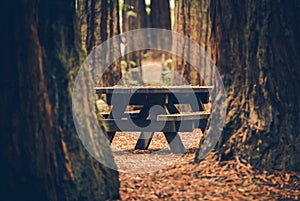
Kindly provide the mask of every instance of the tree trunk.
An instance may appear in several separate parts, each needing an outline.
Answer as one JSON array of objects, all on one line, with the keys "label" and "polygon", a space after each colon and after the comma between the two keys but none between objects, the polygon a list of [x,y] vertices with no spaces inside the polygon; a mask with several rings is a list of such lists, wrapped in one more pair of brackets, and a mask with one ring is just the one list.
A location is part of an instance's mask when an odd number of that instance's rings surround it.
[{"label": "tree trunk", "polygon": [[300,63],[299,59],[300,47],[297,38],[300,33],[296,25],[300,23],[300,1],[275,1],[265,0],[256,2],[249,1],[236,3],[216,1],[211,3],[216,13],[212,13],[213,31],[216,38],[216,59],[221,72],[224,76],[223,80],[227,87],[228,97],[228,114],[220,149],[223,158],[227,158],[233,154],[238,155],[246,159],[256,166],[269,168],[295,170],[299,170],[300,160],[299,156],[300,152],[300,115],[299,111],[300,99],[299,91]]},{"label": "tree trunk", "polygon": [[[123,32],[127,32],[132,30],[146,28],[147,26],[147,17],[145,1],[128,0],[124,0],[124,2],[122,12],[122,20],[123,18],[122,26],[122,30]],[[132,84],[137,82],[139,84],[143,84],[142,75],[142,67],[141,69],[142,63],[143,51],[137,51],[130,53],[126,54],[124,60],[126,61],[127,65],[127,71],[136,71],[132,69],[137,67],[139,76],[135,80],[133,75],[132,77],[131,75],[131,82],[130,80],[128,84]],[[127,49],[129,49],[136,46],[139,46],[141,42],[148,42],[146,41],[138,41],[137,42],[135,38],[128,38],[127,37],[126,42]]]},{"label": "tree trunk", "polygon": [[152,0],[150,5],[151,11],[150,19],[151,21],[151,27],[154,28],[171,29],[170,7],[170,5],[169,0]]},{"label": "tree trunk", "polygon": [[[173,26],[174,31],[181,33],[187,36],[193,40],[199,43],[202,48],[209,52],[210,50],[209,45],[205,45],[211,40],[209,40],[210,28],[211,30],[208,10],[209,6],[205,1],[193,0],[175,0],[175,11],[174,28]],[[185,80],[192,85],[208,85],[211,83],[204,83],[203,78],[201,78],[198,72],[188,63],[184,60],[176,56],[173,56],[173,67],[175,72],[184,79],[177,78],[174,74],[172,83],[176,85],[184,84],[183,80]],[[202,72],[203,75],[210,76],[206,74],[209,72]],[[190,54],[188,51],[186,54]]]},{"label": "tree trunk", "polygon": [[141,28],[146,28],[147,26],[147,17],[145,1],[126,0],[124,1],[123,10],[123,32]]},{"label": "tree trunk", "polygon": [[[13,19],[7,29],[11,32],[6,34],[7,40],[3,45],[10,54],[1,60],[5,68],[1,68],[0,90],[3,95],[1,99],[1,134],[0,138],[1,144],[1,170],[0,174],[1,180],[1,200],[56,200],[60,201],[67,200],[102,200],[118,198],[118,173],[105,167],[92,158],[82,145],[74,129],[71,107],[71,98],[72,84],[82,57],[78,19],[75,12],[74,1],[65,1],[55,0],[49,1],[23,0],[16,6],[12,2],[3,12],[7,19]],[[101,150],[107,152],[109,145]]]},{"label": "tree trunk", "polygon": [[[78,9],[80,20],[80,25],[83,44],[84,49],[86,49],[88,55],[92,50],[107,40],[111,38],[116,35],[120,34],[119,17],[119,6],[118,1],[114,0],[97,1],[95,0],[79,0],[79,5]],[[102,77],[99,81],[101,86],[112,86],[116,84],[121,79],[122,75],[120,65],[120,61],[116,60],[108,69],[101,69],[105,72]],[[94,60],[97,61],[97,55]],[[113,51],[109,52],[113,55]],[[113,50],[111,47],[110,50]]]},{"label": "tree trunk", "polygon": [[[196,26],[191,26],[187,21],[179,23],[183,28],[178,30],[182,33],[200,33],[200,37],[190,37],[200,43],[213,58],[219,68],[227,92],[228,112],[225,125],[218,149],[222,160],[234,157],[240,157],[247,160],[256,167],[280,169],[297,170],[300,164],[300,135],[299,108],[300,96],[298,92],[299,85],[300,63],[299,59],[300,47],[297,37],[300,33],[296,25],[300,23],[299,1],[272,1],[268,0],[258,1],[227,1],[213,0],[205,2],[201,2],[202,6],[191,6],[187,12],[182,12],[175,18],[180,19],[186,19],[193,8],[199,12]],[[189,5],[186,1],[177,1],[183,10]],[[190,31],[186,28],[190,26]],[[180,70],[185,70],[181,66]]]},{"label": "tree trunk", "polygon": [[[171,21],[170,8],[170,4],[169,0],[151,0],[150,9],[151,7],[150,16],[150,24],[151,28],[155,28],[166,29],[171,30]],[[172,46],[172,39],[171,35],[169,36],[159,38],[157,41],[152,41],[157,48],[162,48],[160,44],[168,44],[169,46],[168,48]],[[170,54],[163,53],[160,51],[156,51],[154,50],[152,54],[153,59],[160,57],[162,57],[162,63],[164,67],[164,61],[172,56],[168,55]]]}]

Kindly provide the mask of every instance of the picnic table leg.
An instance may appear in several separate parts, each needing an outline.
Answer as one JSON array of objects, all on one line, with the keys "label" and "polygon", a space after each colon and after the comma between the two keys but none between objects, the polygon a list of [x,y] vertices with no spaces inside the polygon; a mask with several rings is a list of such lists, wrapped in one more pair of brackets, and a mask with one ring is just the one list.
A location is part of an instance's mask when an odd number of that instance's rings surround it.
[{"label": "picnic table leg", "polygon": [[117,132],[107,132],[108,138],[108,139],[110,142],[111,144],[113,140],[116,133]]},{"label": "picnic table leg", "polygon": [[[202,102],[200,98],[198,96],[197,101],[197,105],[194,104],[190,104],[191,107],[193,112],[202,111],[206,111],[206,109]],[[208,122],[208,120],[203,120],[200,122],[199,120],[198,124],[199,122],[198,128],[200,128],[203,134],[205,130]]]},{"label": "picnic table leg", "polygon": [[168,111],[170,114],[179,113],[178,109],[177,109],[173,103],[168,103],[166,106]]},{"label": "picnic table leg", "polygon": [[135,150],[147,150],[153,137],[154,133],[155,132],[141,132],[141,133],[135,147]]},{"label": "picnic table leg", "polygon": [[164,132],[164,134],[166,138],[172,152],[176,154],[182,154],[186,153],[186,150],[180,138],[180,137],[177,132]]}]

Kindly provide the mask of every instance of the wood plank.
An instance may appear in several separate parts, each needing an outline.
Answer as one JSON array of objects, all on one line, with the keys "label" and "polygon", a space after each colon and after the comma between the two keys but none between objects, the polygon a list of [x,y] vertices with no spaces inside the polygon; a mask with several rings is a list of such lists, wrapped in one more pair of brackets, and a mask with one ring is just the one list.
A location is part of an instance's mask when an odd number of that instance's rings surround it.
[{"label": "wood plank", "polygon": [[106,95],[107,99],[107,104],[109,105],[113,105],[112,101],[112,97],[113,95],[113,99],[117,101],[121,101],[130,105],[145,105],[145,104],[149,105],[164,104],[166,99],[166,94],[161,93],[151,94],[140,94],[136,93],[132,94],[123,94],[116,93],[112,94],[108,94]]},{"label": "wood plank", "polygon": [[140,135],[135,147],[135,150],[147,150],[150,144],[154,134],[154,132],[142,132]]},{"label": "wood plank", "polygon": [[170,148],[173,153],[178,154],[182,154],[186,153],[186,150],[181,140],[179,135],[177,134],[179,133],[173,132],[164,132],[164,134],[168,142]]},{"label": "wood plank", "polygon": [[201,93],[194,93],[170,94],[163,93],[147,94],[140,94],[136,93],[132,94],[108,94],[106,95],[107,99],[107,103],[108,105],[112,105],[112,96],[114,96],[114,100],[125,102],[130,105],[143,105],[146,103],[149,105],[160,105],[168,103],[177,104],[190,104],[191,102],[197,104],[199,100],[204,104],[209,102],[209,93],[207,92],[203,92]]},{"label": "wood plank", "polygon": [[156,93],[193,93],[210,92],[208,91],[212,89],[212,86],[171,86],[161,87],[149,86],[151,87],[146,86],[130,87],[119,86],[116,86],[112,87],[97,87],[95,88],[96,94],[113,94],[111,93],[118,94],[124,94],[143,93],[141,94]]},{"label": "wood plank", "polygon": [[107,132],[108,138],[108,139],[110,142],[111,144],[113,140],[114,139],[116,132]]},{"label": "wood plank", "polygon": [[[124,114],[126,115],[135,116],[139,114],[140,112],[140,110],[136,110],[132,111],[125,111]],[[101,112],[101,115],[106,119],[107,119],[110,113],[111,112]],[[134,118],[133,116],[132,118]]]},{"label": "wood plank", "polygon": [[[118,131],[127,132],[191,132],[196,128],[203,127],[207,124],[207,119],[199,120],[176,121],[152,121],[153,126],[150,128],[145,127],[147,126],[152,122],[149,120],[138,120],[138,119],[134,122],[138,127],[139,128],[134,128],[129,125],[129,120],[125,119],[105,119],[101,121],[106,124],[107,132],[114,132]],[[119,125],[122,129],[122,130],[117,126]],[[163,128],[160,130],[156,128],[158,128]]]},{"label": "wood plank", "polygon": [[191,120],[195,120],[208,119],[210,115],[210,113],[208,112],[203,111],[199,112],[186,113],[174,114],[168,114],[158,115],[157,118],[158,121],[180,121]]}]

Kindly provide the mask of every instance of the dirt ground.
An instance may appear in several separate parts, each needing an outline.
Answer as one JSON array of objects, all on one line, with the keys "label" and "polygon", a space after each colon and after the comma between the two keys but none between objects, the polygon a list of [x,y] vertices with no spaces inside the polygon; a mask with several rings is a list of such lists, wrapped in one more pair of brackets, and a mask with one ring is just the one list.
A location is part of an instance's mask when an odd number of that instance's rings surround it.
[{"label": "dirt ground", "polygon": [[[120,169],[120,192],[122,200],[300,200],[300,174],[294,172],[255,170],[245,161],[240,160],[221,162],[217,160],[217,155],[212,153],[204,160],[199,164],[194,164],[193,161],[198,141],[202,135],[201,131],[192,133],[184,133],[180,134],[184,143],[188,148],[187,154],[178,156],[171,153],[167,147],[167,143],[162,133],[156,133],[147,151],[133,151],[139,133],[118,133],[115,138],[112,145],[115,159]],[[186,140],[194,134],[193,140]],[[157,153],[160,148],[161,152]]]},{"label": "dirt ground", "polygon": [[143,62],[142,68],[143,74],[143,79],[144,83],[148,84],[155,83],[159,83],[161,82],[162,64],[160,63],[163,63],[159,60],[154,61],[152,60],[150,61],[146,60],[144,61]]}]

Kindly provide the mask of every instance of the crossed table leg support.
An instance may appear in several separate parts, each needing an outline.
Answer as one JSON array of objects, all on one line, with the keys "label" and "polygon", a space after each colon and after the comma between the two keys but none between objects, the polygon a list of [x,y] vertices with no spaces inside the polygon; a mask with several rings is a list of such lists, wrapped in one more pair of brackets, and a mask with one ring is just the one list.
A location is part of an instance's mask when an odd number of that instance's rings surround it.
[{"label": "crossed table leg support", "polygon": [[[186,150],[177,132],[163,132],[166,139],[172,152],[177,154],[181,154],[186,153]],[[142,150],[146,150],[148,149],[152,139],[154,135],[154,132],[141,132],[141,133],[135,147],[135,149]],[[149,110],[152,106],[144,106],[141,110],[137,117],[138,119],[142,119],[146,120],[149,114]],[[170,113],[175,113],[179,111],[176,108],[173,104],[168,104],[165,109],[167,113],[172,112]],[[112,142],[116,132],[108,132],[108,136],[111,143]],[[120,107],[118,107],[119,112],[120,111]],[[123,110],[126,107],[122,107]]]}]

